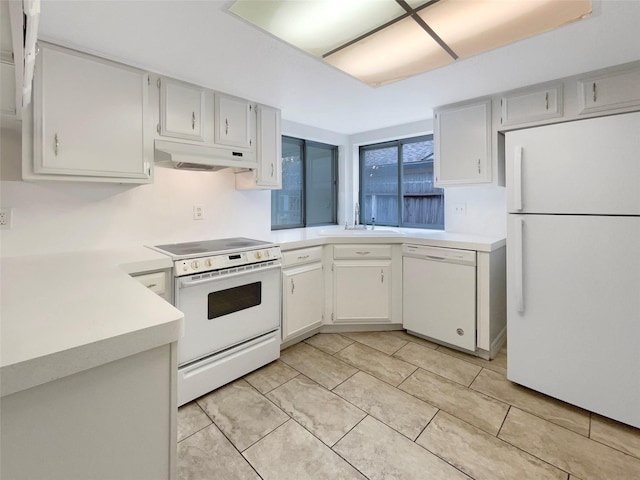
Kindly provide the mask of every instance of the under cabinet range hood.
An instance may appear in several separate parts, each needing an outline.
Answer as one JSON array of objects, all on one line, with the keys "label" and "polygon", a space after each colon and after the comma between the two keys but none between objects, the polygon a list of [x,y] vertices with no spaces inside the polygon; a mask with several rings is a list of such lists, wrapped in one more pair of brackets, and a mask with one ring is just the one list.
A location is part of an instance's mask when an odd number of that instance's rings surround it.
[{"label": "under cabinet range hood", "polygon": [[237,150],[221,147],[200,145],[178,142],[159,140],[155,140],[154,155],[156,165],[165,166],[186,170],[217,171],[227,168],[248,169],[257,169],[257,164],[255,152],[241,150]]}]

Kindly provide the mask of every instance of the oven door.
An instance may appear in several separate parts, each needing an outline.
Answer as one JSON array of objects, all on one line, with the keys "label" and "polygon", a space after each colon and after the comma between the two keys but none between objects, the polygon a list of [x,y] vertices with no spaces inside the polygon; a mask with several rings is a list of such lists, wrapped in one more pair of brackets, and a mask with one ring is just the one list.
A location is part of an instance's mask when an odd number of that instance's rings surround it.
[{"label": "oven door", "polygon": [[281,265],[260,266],[245,270],[235,269],[229,273],[213,272],[183,277],[176,279],[176,307],[185,314],[185,335],[178,341],[178,364],[183,365],[218,352],[276,329],[280,327]]}]

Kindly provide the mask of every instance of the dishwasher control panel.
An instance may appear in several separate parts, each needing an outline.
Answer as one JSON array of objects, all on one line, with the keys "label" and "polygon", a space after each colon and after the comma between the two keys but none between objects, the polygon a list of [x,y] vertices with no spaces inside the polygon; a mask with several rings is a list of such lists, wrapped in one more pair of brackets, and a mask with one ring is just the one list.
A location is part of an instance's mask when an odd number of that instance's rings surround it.
[{"label": "dishwasher control panel", "polygon": [[429,246],[405,244],[403,247],[403,256],[408,257],[413,257],[427,260],[475,266],[476,264],[476,251],[449,248],[433,247]]}]

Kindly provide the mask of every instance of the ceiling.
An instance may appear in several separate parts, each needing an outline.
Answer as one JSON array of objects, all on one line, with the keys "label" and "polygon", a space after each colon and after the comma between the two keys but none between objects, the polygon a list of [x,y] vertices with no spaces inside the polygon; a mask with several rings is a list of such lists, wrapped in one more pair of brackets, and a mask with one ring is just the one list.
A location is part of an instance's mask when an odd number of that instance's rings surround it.
[{"label": "ceiling", "polygon": [[640,0],[593,0],[593,14],[590,18],[404,80],[378,87],[371,87],[245,22],[227,11],[232,1],[151,0],[137,1],[60,1],[42,0],[39,38],[118,60],[169,76],[281,108],[283,119],[344,134],[352,134],[432,118],[432,107],[640,59]]}]

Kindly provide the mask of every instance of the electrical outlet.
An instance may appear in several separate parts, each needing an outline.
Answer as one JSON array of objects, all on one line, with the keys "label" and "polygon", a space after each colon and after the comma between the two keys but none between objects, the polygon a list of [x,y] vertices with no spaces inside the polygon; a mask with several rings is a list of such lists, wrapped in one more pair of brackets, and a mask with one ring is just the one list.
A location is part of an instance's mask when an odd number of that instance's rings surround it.
[{"label": "electrical outlet", "polygon": [[454,204],[454,213],[457,215],[461,216],[465,216],[466,214],[466,204],[464,203]]},{"label": "electrical outlet", "polygon": [[0,208],[0,229],[10,229],[12,224],[12,209],[10,208]]},{"label": "electrical outlet", "polygon": [[193,208],[193,219],[196,220],[202,220],[205,218],[204,211],[204,207],[200,205],[194,205]]}]

